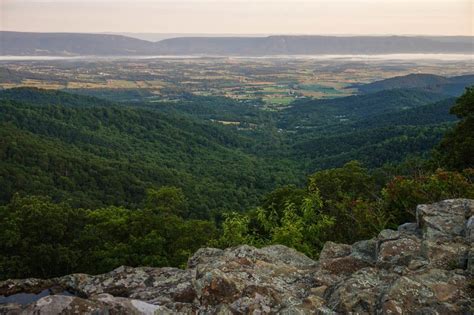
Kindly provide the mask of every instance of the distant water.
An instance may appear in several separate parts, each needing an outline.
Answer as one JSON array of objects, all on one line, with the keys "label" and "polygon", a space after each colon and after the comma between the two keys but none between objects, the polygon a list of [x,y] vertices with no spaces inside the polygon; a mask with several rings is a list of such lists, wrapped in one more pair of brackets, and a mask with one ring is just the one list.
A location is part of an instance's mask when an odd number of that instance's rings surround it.
[{"label": "distant water", "polygon": [[0,56],[0,61],[31,61],[72,60],[131,60],[154,59],[189,59],[212,58],[250,59],[292,59],[337,60],[362,61],[369,61],[398,60],[402,61],[413,60],[429,60],[452,61],[474,61],[474,54],[380,54],[378,55],[282,55],[260,56],[233,56],[211,55],[167,55],[145,56]]},{"label": "distant water", "polygon": [[[8,296],[4,296],[0,295],[0,304],[15,303],[23,305],[26,305],[36,301],[42,298],[43,297],[51,295],[51,291],[50,289],[46,289],[37,294],[31,293],[19,293]],[[73,294],[67,291],[64,291],[60,293],[57,293],[57,295],[61,295],[74,296]]]}]

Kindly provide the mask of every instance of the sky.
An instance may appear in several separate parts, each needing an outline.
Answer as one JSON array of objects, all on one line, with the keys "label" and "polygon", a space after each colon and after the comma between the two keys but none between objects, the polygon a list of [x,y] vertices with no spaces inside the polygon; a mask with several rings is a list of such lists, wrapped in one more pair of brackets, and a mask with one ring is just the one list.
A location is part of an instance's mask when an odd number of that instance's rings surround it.
[{"label": "sky", "polygon": [[47,32],[101,32],[167,33],[238,34],[325,34],[354,35],[363,34],[376,35],[389,34],[412,35],[474,35],[474,0],[0,0],[0,29],[14,31]]}]

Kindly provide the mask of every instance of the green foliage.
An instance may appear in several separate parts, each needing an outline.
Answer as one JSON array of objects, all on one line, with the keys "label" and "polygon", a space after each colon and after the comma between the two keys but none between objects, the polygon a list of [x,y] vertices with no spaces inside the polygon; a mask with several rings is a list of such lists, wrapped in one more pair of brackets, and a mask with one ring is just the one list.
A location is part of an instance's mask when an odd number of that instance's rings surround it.
[{"label": "green foliage", "polygon": [[148,189],[146,193],[145,208],[150,209],[164,213],[175,214],[181,216],[186,215],[188,206],[187,203],[186,198],[181,188],[170,186],[164,186],[157,190],[153,189]]},{"label": "green foliage", "polygon": [[[318,192],[306,192],[302,195],[300,190],[288,187],[275,191],[266,197],[262,207],[257,208],[245,215],[233,213],[227,216],[223,224],[223,232],[216,244],[221,247],[234,246],[238,244],[249,244],[259,246],[274,244],[282,244],[296,249],[310,256],[316,257],[330,233],[331,228],[334,224],[334,218],[321,212],[322,203]],[[270,200],[277,200],[276,204]]]},{"label": "green foliage", "polygon": [[384,204],[384,207],[389,210],[394,217],[394,224],[400,224],[404,222],[413,221],[415,217],[415,207],[419,204],[431,203],[446,199],[459,198],[474,198],[474,186],[472,181],[474,173],[473,169],[467,169],[460,173],[441,170],[438,170],[432,174],[416,176],[398,176],[388,183],[382,192]]},{"label": "green foliage", "polygon": [[85,210],[73,209],[65,203],[54,204],[48,197],[30,197],[22,198],[15,194],[9,204],[0,208],[0,274],[2,278],[16,278],[28,275],[34,275],[38,277],[47,277],[60,275],[74,271],[78,266],[78,260],[83,254],[74,245],[79,237],[81,228],[86,220]]},{"label": "green foliage", "polygon": [[[474,198],[472,165],[473,91],[471,87],[451,111],[462,120],[441,144],[443,163],[458,171],[433,170],[435,163],[420,159],[419,154],[429,150],[453,120],[445,113],[449,100],[434,106],[426,103],[440,99],[440,95],[410,91],[394,91],[319,103],[315,108],[311,100],[278,115],[262,113],[257,109],[226,99],[186,97],[178,106],[166,104],[161,108],[145,104],[119,105],[89,97],[26,89],[0,93],[0,205],[0,274],[2,278],[23,277],[51,277],[73,272],[100,273],[121,265],[142,266],[184,266],[188,257],[202,245],[220,246],[284,244],[316,258],[325,241],[352,242],[373,237],[381,230],[413,219],[415,205],[457,197]],[[259,125],[256,130],[243,130],[211,123],[207,119],[234,119],[245,109],[245,120]],[[268,192],[285,184],[301,184],[303,171],[312,171],[306,187],[287,186]],[[431,113],[429,123],[420,123],[412,117],[416,113]],[[225,213],[220,232],[209,218],[214,215],[217,220]],[[361,162],[352,161],[357,156],[370,167],[392,164],[377,170],[366,169]],[[413,154],[411,160],[398,165],[408,154]],[[339,120],[346,110],[349,122]],[[304,123],[301,129],[290,129],[297,123]],[[278,131],[277,125],[291,128]],[[381,122],[389,123],[390,127],[380,126]],[[384,103],[388,96],[395,98]]]},{"label": "green foliage", "polygon": [[460,170],[474,167],[474,86],[466,89],[465,93],[461,97],[457,99],[456,104],[452,107],[451,112],[461,119],[454,129],[447,134],[437,148],[441,156],[441,160],[444,165],[450,168]]},{"label": "green foliage", "polygon": [[[189,256],[216,236],[216,230],[213,222],[200,220],[187,220],[168,212],[157,212],[150,209],[130,209],[112,206],[95,209],[74,209],[65,203],[55,203],[44,197],[23,197],[15,196],[9,204],[0,208],[0,264],[1,278],[38,277],[48,278],[75,272],[98,273],[106,272],[121,265],[138,266],[184,266]],[[158,209],[171,209],[169,204],[155,204]],[[168,186],[167,190],[180,191]]]},{"label": "green foliage", "polygon": [[237,212],[232,212],[224,215],[224,221],[222,227],[222,233],[219,239],[210,243],[214,246],[221,247],[225,248],[235,246],[242,244],[254,244],[253,236],[249,234],[249,230],[248,226],[249,222],[249,218],[245,215],[236,213]]},{"label": "green foliage", "polygon": [[417,204],[431,203],[446,199],[459,198],[474,198],[473,169],[467,169],[461,173],[440,170],[426,175],[396,176],[382,187],[376,184],[378,174],[369,171],[356,161],[352,161],[340,168],[330,169],[317,172],[309,177],[308,184],[305,190],[289,187],[279,188],[265,197],[262,206],[243,214],[234,214],[226,219],[223,225],[223,235],[217,244],[223,247],[245,243],[259,246],[271,244],[283,244],[294,248],[312,257],[317,257],[325,241],[333,241],[345,243],[352,243],[359,240],[372,238],[385,228],[395,228],[400,224],[414,220],[414,211]]},{"label": "green foliage", "polygon": [[378,188],[375,184],[375,179],[373,175],[357,161],[351,161],[340,168],[330,169],[317,172],[309,177],[308,189],[311,191],[320,191],[324,205],[323,212],[335,218],[335,225],[331,236],[333,240],[344,242],[349,242],[370,237],[377,233],[387,225],[389,221],[389,215],[380,208],[377,193]]},{"label": "green foliage", "polygon": [[[74,207],[95,208],[111,205],[138,208],[151,188],[167,186],[179,186],[190,203],[179,210],[184,217],[210,218],[226,211],[240,211],[257,206],[262,196],[277,187],[290,184],[303,185],[305,174],[321,169],[338,167],[354,159],[362,160],[367,167],[377,167],[389,162],[401,161],[409,154],[417,155],[425,153],[437,143],[447,126],[442,124],[453,120],[447,112],[447,104],[426,105],[441,98],[438,94],[415,91],[393,91],[336,100],[302,101],[291,109],[275,113],[262,110],[254,103],[241,102],[221,97],[182,96],[176,103],[114,103],[95,98],[61,92],[25,88],[0,91],[0,204],[6,204],[15,192],[51,196],[54,201],[66,201]],[[210,120],[241,121],[241,126],[223,126]],[[418,114],[431,117],[427,123],[412,118]],[[293,119],[303,127],[298,129],[286,121]]]},{"label": "green foliage", "polygon": [[301,208],[297,208],[294,204],[289,202],[285,208],[279,225],[271,228],[271,244],[282,244],[296,249],[306,254],[311,257],[316,257],[327,239],[335,222],[334,218],[321,212],[322,203],[318,194],[313,193],[303,199]]},{"label": "green foliage", "polygon": [[[29,98],[31,93],[42,94],[34,105],[12,101],[0,101],[0,182],[3,188],[0,194],[0,203],[6,204],[15,192],[50,196],[55,200],[68,200],[73,206],[91,208],[113,205],[136,207],[145,199],[146,191],[154,187],[171,186],[182,187],[183,193],[191,202],[192,207],[182,209],[182,215],[198,218],[209,218],[214,213],[226,210],[240,210],[256,205],[261,194],[270,191],[277,185],[296,182],[301,173],[285,158],[279,158],[275,155],[268,157],[264,151],[258,156],[253,151],[254,140],[223,126],[195,120],[172,112],[164,114],[149,110],[117,106],[81,106],[76,103],[82,96],[75,96],[74,102],[61,105],[47,105],[48,93],[20,90]],[[54,98],[50,101],[54,104],[58,101]]]},{"label": "green foliage", "polygon": [[372,193],[375,189],[375,183],[373,178],[369,174],[367,169],[363,167],[361,163],[357,161],[352,161],[347,163],[341,168],[330,169],[317,172],[309,177],[309,182],[308,189],[311,191],[319,191],[323,199],[328,200],[339,200],[347,196],[352,199],[357,199],[362,198],[369,199],[373,197]]}]

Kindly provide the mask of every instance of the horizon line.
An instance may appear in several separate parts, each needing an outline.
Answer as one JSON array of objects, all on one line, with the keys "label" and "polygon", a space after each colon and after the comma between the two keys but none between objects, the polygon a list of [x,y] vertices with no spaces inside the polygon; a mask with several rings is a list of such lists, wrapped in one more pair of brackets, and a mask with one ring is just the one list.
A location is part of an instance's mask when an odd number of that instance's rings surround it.
[{"label": "horizon line", "polygon": [[379,34],[363,33],[358,34],[350,33],[226,33],[196,32],[153,32],[145,31],[141,32],[123,31],[65,31],[26,31],[22,30],[0,29],[0,32],[34,33],[43,34],[51,33],[64,34],[92,34],[115,35],[127,36],[123,34],[162,35],[186,35],[194,37],[195,36],[207,35],[216,36],[233,36],[240,37],[249,36],[258,37],[281,36],[350,36],[354,37],[359,36],[400,36],[413,37],[417,36],[430,37],[474,37],[474,34],[468,35],[456,34],[458,35],[446,34],[414,34],[392,33],[383,33]]}]

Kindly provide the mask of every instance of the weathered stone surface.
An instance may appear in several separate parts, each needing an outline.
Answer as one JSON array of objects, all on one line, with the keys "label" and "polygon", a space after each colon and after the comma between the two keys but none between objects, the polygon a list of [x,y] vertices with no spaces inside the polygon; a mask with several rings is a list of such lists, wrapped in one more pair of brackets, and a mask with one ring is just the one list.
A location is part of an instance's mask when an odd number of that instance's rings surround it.
[{"label": "weathered stone surface", "polygon": [[[271,246],[260,249],[248,246],[240,246],[240,247],[228,249],[218,253],[219,258],[210,260],[203,264],[197,264],[195,268],[195,278],[193,282],[200,305],[207,311],[225,303],[231,312],[243,313],[261,312],[265,313],[275,312],[295,304],[304,304],[303,300],[308,296],[308,292],[315,282],[314,278],[315,262],[302,254],[283,246]],[[194,257],[190,259],[196,261],[201,259]]]},{"label": "weathered stone surface", "polygon": [[165,308],[147,303],[142,301],[125,298],[117,297],[107,294],[100,295],[91,297],[90,299],[83,299],[78,297],[55,295],[44,297],[28,306],[23,312],[27,314],[102,314],[106,315],[110,314],[151,315],[161,313],[172,313]]},{"label": "weathered stone surface", "polygon": [[356,272],[336,285],[327,299],[329,308],[335,311],[339,314],[346,314],[352,312],[358,314],[375,314],[378,307],[378,300],[382,292],[385,291],[396,278],[396,275],[374,268],[366,268]]},{"label": "weathered stone surface", "polygon": [[470,243],[473,243],[474,241],[474,216],[472,216],[467,220],[465,230],[466,241]]},{"label": "weathered stone surface", "polygon": [[412,314],[424,309],[430,310],[429,314],[468,314],[472,305],[472,301],[468,295],[467,280],[464,276],[459,275],[454,272],[440,269],[429,269],[419,273],[411,274],[398,278],[388,289],[382,298],[382,309],[385,314]]},{"label": "weathered stone surface", "polygon": [[468,219],[473,215],[474,210],[474,200],[462,199],[457,199],[453,200],[446,200],[438,203],[427,205],[419,205],[416,210],[418,226],[422,229],[424,239],[437,239],[446,238],[450,239],[459,236],[464,236]]},{"label": "weathered stone surface", "polygon": [[469,251],[471,246],[461,241],[459,242],[436,242],[428,240],[424,240],[421,248],[423,256],[427,259],[429,263],[431,268],[455,269],[459,268],[463,269],[467,269]]},{"label": "weathered stone surface", "polygon": [[377,261],[379,263],[383,263],[391,265],[409,265],[412,259],[416,258],[420,256],[420,252],[421,242],[417,237],[410,235],[405,236],[387,240],[380,242],[378,250]]},{"label": "weathered stone surface", "polygon": [[48,296],[41,299],[33,303],[26,308],[25,313],[30,314],[77,314],[88,314],[99,313],[105,314],[106,310],[106,305],[102,303],[96,301],[83,299],[76,297],[54,295],[56,296]]},{"label": "weathered stone surface", "polygon": [[399,226],[397,230],[401,233],[404,234],[413,234],[418,235],[419,232],[417,223],[408,222],[410,223],[406,223]]},{"label": "weathered stone surface", "polygon": [[326,242],[320,254],[319,258],[320,260],[338,258],[342,257],[347,256],[351,253],[351,246],[346,244],[341,244],[332,242],[328,241],[330,242]]},{"label": "weathered stone surface", "polygon": [[355,272],[360,269],[372,266],[372,264],[364,260],[351,256],[347,256],[339,258],[332,259],[328,259],[321,262],[321,269],[327,272],[332,273],[338,275],[344,275],[351,274]]},{"label": "weathered stone surface", "polygon": [[73,291],[81,296],[91,296],[104,293],[107,293],[117,297],[126,297],[144,301],[157,305],[168,306],[173,310],[178,311],[184,308],[189,308],[186,304],[193,303],[196,297],[196,293],[192,284],[192,271],[173,268],[154,268],[144,267],[134,268],[122,266],[106,274],[95,276],[90,276],[82,274],[74,274],[58,279],[57,283],[63,287]]},{"label": "weathered stone surface", "polygon": [[7,296],[10,295],[22,292],[34,293],[38,293],[44,290],[53,286],[55,281],[50,280],[46,280],[31,278],[29,279],[12,279],[0,282],[0,296],[3,295]]},{"label": "weathered stone surface", "polygon": [[468,254],[467,270],[473,277],[474,275],[474,246],[471,245],[471,247]]},{"label": "weathered stone surface", "polygon": [[354,243],[351,247],[351,256],[355,257],[362,260],[373,263],[375,263],[377,259],[377,242],[374,238],[370,240],[365,240]]},{"label": "weathered stone surface", "polygon": [[21,304],[13,303],[9,303],[11,304],[0,304],[0,315],[19,315],[22,313],[23,309]]},{"label": "weathered stone surface", "polygon": [[174,268],[120,267],[108,273],[96,276],[75,274],[49,280],[33,279],[0,281],[0,304],[2,296],[28,292],[58,294],[65,290],[74,293],[78,296],[49,295],[27,305],[12,304],[0,305],[0,314],[226,314],[463,314],[473,314],[473,285],[474,265],[473,230],[474,200],[458,199],[427,205],[420,205],[417,209],[417,223],[404,224],[396,230],[382,230],[375,239],[356,242],[352,245],[339,244],[328,242],[321,253],[319,261],[315,261],[292,249],[279,245],[257,248],[245,245],[227,249],[202,248],[189,259],[187,270]]}]

